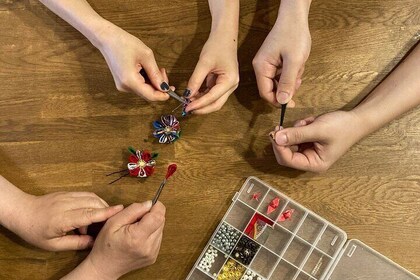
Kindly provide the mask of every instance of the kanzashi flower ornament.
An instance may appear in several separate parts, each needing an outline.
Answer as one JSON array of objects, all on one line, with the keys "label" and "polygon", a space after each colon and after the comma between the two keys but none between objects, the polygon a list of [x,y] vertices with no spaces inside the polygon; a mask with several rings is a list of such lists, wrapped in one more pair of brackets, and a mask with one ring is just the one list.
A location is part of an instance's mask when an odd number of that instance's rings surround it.
[{"label": "kanzashi flower ornament", "polygon": [[137,177],[142,178],[146,178],[152,175],[154,172],[156,161],[155,159],[158,157],[158,153],[151,153],[146,150],[137,150],[131,147],[128,148],[131,154],[129,157],[129,162],[127,165],[127,169],[122,170],[114,172],[107,174],[107,177],[118,173],[122,175],[108,184],[112,184],[127,176]]},{"label": "kanzashi flower ornament", "polygon": [[179,139],[181,130],[180,128],[180,124],[176,117],[173,115],[163,115],[160,121],[158,120],[154,121],[153,124],[155,130],[152,135],[158,139],[159,139],[159,143],[166,144],[172,143],[173,142]]},{"label": "kanzashi flower ornament", "polygon": [[135,154],[130,155],[129,159],[129,163],[127,165],[130,175],[130,176],[144,178],[148,177],[153,174],[156,163],[156,162],[152,155],[149,151],[145,150],[140,151],[138,149]]}]

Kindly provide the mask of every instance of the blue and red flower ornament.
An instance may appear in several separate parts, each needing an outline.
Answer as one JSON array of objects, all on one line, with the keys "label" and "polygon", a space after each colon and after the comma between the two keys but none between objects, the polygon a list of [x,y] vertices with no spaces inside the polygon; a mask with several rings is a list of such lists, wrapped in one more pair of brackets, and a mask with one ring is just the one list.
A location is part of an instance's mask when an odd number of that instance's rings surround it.
[{"label": "blue and red flower ornament", "polygon": [[[124,177],[128,176],[142,178],[146,178],[150,176],[154,173],[156,164],[157,153],[153,153],[147,150],[137,150],[129,146],[130,155],[128,159],[127,169],[125,169],[107,174],[107,176],[120,173],[120,177],[109,183],[112,184],[116,182]],[[181,130],[179,120],[173,115],[163,115],[160,119],[153,122],[154,129],[153,136],[158,139],[159,143],[164,144],[168,144],[177,141],[180,137]]]},{"label": "blue and red flower ornament", "polygon": [[153,121],[153,125],[155,129],[153,133],[153,136],[158,139],[159,143],[164,144],[169,144],[174,142],[180,138],[181,128],[180,129],[180,124],[177,118],[173,115],[163,115],[160,120]]}]

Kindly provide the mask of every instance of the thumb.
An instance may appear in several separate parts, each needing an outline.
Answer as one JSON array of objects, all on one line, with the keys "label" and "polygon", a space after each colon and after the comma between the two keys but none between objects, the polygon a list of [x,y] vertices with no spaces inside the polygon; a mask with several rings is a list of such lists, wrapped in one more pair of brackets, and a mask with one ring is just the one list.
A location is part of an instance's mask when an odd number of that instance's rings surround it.
[{"label": "thumb", "polygon": [[315,142],[320,140],[321,136],[320,131],[316,126],[312,125],[306,125],[308,126],[296,127],[288,128],[280,130],[275,133],[274,139],[277,145],[284,146],[296,145],[304,143]]},{"label": "thumb", "polygon": [[192,93],[190,97],[196,94],[199,90],[201,86],[206,78],[208,73],[209,73],[209,68],[206,64],[199,61],[195,68],[193,73],[189,79],[187,87],[191,92]]},{"label": "thumb", "polygon": [[109,223],[119,228],[126,225],[132,224],[139,220],[146,214],[149,212],[152,206],[152,202],[150,201],[145,201],[147,202],[139,203],[134,203],[129,206],[111,218],[109,219]]},{"label": "thumb", "polygon": [[88,249],[86,248],[92,247],[94,242],[92,237],[88,235],[67,235],[55,239],[53,240],[52,249],[54,251],[62,251],[81,250]]},{"label": "thumb", "polygon": [[282,71],[280,77],[276,95],[277,100],[280,104],[284,104],[289,102],[292,98],[295,92],[296,88],[296,81],[302,64],[292,61],[291,59],[285,58],[284,61]]}]

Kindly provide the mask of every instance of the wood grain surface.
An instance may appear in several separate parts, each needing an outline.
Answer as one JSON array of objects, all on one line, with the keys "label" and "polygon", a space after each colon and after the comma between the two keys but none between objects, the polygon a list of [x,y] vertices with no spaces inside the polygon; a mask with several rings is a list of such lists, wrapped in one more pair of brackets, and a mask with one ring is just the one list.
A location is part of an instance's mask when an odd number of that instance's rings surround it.
[{"label": "wood grain surface", "polygon": [[[93,191],[112,204],[150,200],[164,175],[166,163],[177,162],[179,171],[160,197],[167,207],[167,220],[161,252],[156,265],[126,275],[123,279],[184,279],[230,204],[232,197],[249,175],[257,176],[346,231],[350,238],[359,239],[416,274],[420,274],[420,111],[416,109],[371,135],[356,145],[325,174],[305,173],[278,166],[269,144],[268,134],[278,121],[279,112],[261,100],[258,95],[251,60],[275,21],[279,2],[275,0],[241,1],[239,62],[241,69],[241,85],[221,111],[206,116],[192,117],[182,121],[183,138],[174,145],[158,145],[151,137],[151,122],[161,114],[170,112],[177,104],[172,100],[163,104],[148,104],[137,96],[117,92],[111,75],[101,55],[82,35],[35,0],[0,0],[0,173],[24,191],[34,194],[43,194],[56,191]],[[357,1],[317,0],[312,3],[310,18],[313,45],[301,88],[296,98],[297,108],[287,112],[286,125],[291,125],[296,119],[341,108],[351,108],[375,87],[398,63],[420,37],[420,0],[369,0]],[[140,38],[154,50],[159,65],[168,69],[171,83],[183,90],[209,32],[211,19],[206,1],[89,0],[91,4],[101,15]],[[0,279],[58,279],[74,268],[89,252],[50,253],[34,248],[1,227],[0,232]],[[110,186],[105,174],[119,169],[126,161],[128,145],[152,149],[160,153],[157,175],[144,181],[128,178]]]}]

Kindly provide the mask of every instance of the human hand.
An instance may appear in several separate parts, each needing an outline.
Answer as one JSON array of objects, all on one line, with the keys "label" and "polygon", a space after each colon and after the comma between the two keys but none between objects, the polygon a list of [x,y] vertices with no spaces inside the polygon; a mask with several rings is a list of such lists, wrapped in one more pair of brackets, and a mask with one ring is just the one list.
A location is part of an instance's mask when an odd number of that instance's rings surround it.
[{"label": "human hand", "polygon": [[279,164],[285,166],[306,171],[319,172],[325,171],[345,153],[353,145],[368,133],[363,127],[362,122],[358,116],[353,112],[336,111],[316,117],[310,117],[296,122],[293,128],[280,129],[278,126],[275,131],[271,133],[273,149],[277,160]]},{"label": "human hand", "polygon": [[294,107],[295,104],[292,98],[302,82],[302,75],[304,71],[304,66],[309,56],[311,45],[311,37],[308,24],[308,20],[309,6],[308,1],[301,1],[287,0],[281,2],[278,18],[274,26],[266,38],[256,55],[253,61],[253,65],[255,73],[260,96],[272,104],[277,107],[281,104],[289,103],[289,107]]},{"label": "human hand", "polygon": [[[117,89],[123,92],[133,92],[142,97],[148,101],[163,101],[168,99],[169,95],[165,93],[169,88],[168,79],[165,68],[159,69],[152,50],[148,47],[139,39],[113,24],[109,24],[103,33],[102,38],[98,47],[105,59],[112,73]],[[145,70],[148,79],[139,74],[141,69]]]},{"label": "human hand", "polygon": [[75,271],[74,278],[70,277],[68,279],[76,279],[78,275],[82,275],[86,279],[90,279],[89,276],[96,274],[97,279],[117,279],[121,276],[133,270],[138,269],[153,264],[156,260],[160,248],[165,220],[165,208],[163,204],[158,202],[152,207],[151,200],[143,203],[134,203],[108,220],[95,241],[94,247],[89,255],[80,266],[80,271]]},{"label": "human hand", "polygon": [[[215,31],[210,34],[209,38],[203,47],[199,60],[192,75],[189,80],[184,96],[192,101],[186,108],[186,112],[194,112],[194,114],[205,114],[220,110],[230,96],[238,86],[239,80],[239,73],[237,55],[237,42],[230,36],[220,31]],[[204,90],[199,91],[204,81],[206,81],[206,86]]]},{"label": "human hand", "polygon": [[40,196],[26,195],[21,204],[15,218],[16,219],[11,230],[28,242],[43,249],[53,251],[80,250],[85,249],[93,245],[93,238],[87,235],[68,235],[68,233],[76,229],[83,228],[93,223],[105,221],[123,209],[122,205],[110,207],[107,203],[95,194],[87,192],[58,192]]}]

